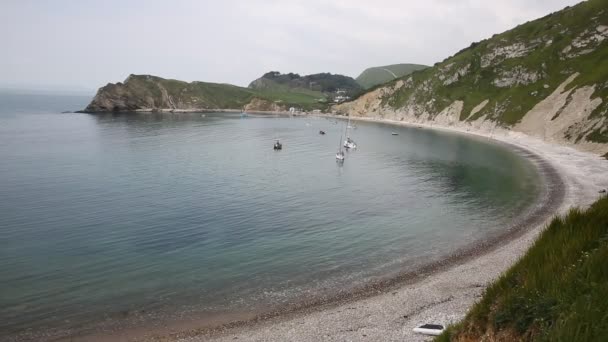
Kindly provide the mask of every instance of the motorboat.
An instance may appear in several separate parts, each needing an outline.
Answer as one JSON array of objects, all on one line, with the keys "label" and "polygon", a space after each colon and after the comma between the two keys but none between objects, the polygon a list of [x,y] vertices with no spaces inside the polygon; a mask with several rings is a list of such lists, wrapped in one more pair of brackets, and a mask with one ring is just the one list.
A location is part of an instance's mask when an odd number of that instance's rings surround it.
[{"label": "motorboat", "polygon": [[273,148],[275,149],[273,150],[281,150],[282,148],[282,144],[278,141],[280,140],[276,140]]},{"label": "motorboat", "polygon": [[320,135],[325,135],[326,134],[325,131],[321,130],[319,132]]}]

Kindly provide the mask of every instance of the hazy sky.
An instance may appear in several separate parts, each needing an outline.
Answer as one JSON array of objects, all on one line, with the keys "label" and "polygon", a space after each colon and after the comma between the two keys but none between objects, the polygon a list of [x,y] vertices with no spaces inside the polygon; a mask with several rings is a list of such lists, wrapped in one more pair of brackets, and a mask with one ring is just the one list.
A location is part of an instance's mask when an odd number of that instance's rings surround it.
[{"label": "hazy sky", "polygon": [[246,86],[250,81],[271,70],[304,74],[322,72],[339,73],[355,77],[366,67],[405,62],[433,65],[469,44],[575,3],[580,0],[264,0],[97,0],[0,0],[0,86],[16,85],[95,89],[109,82],[123,81],[129,73],[156,75],[169,78],[230,83]]}]

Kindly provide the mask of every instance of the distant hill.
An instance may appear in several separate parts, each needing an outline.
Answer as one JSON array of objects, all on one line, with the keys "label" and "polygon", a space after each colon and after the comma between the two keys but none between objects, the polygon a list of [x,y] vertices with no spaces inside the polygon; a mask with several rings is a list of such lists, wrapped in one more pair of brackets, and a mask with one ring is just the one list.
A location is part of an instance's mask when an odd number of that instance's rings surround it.
[{"label": "distant hill", "polygon": [[363,88],[368,89],[377,85],[385,83],[401,77],[406,76],[417,70],[428,68],[426,65],[412,64],[394,64],[384,66],[372,67],[365,70],[356,78],[357,83]]},{"label": "distant hill", "polygon": [[124,82],[110,83],[99,89],[96,95],[88,106],[84,110],[84,112],[119,112],[142,111],[191,111],[221,109],[276,110],[285,110],[292,106],[306,110],[326,107],[326,97],[322,92],[304,90],[294,91],[282,90],[278,88],[254,89],[239,87],[234,85],[203,82],[186,82],[178,80],[167,79],[150,75],[130,75]]},{"label": "distant hill", "polygon": [[248,88],[259,90],[286,91],[294,91],[294,90],[307,92],[310,91],[327,94],[335,93],[339,89],[345,90],[348,95],[352,96],[360,93],[363,89],[353,78],[346,76],[337,74],[325,73],[314,74],[303,76],[293,73],[282,74],[277,71],[271,71],[250,83]]}]

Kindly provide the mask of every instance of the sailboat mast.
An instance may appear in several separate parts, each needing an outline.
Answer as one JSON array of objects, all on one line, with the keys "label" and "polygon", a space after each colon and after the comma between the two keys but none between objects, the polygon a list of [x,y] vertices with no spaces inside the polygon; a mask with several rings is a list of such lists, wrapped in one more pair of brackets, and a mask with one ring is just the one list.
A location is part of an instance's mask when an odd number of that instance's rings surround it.
[{"label": "sailboat mast", "polygon": [[348,118],[345,132],[346,138],[348,138],[348,129],[350,125],[350,114],[348,114]]},{"label": "sailboat mast", "polygon": [[339,152],[342,152],[342,132],[340,136],[339,145],[338,145],[339,147]]}]

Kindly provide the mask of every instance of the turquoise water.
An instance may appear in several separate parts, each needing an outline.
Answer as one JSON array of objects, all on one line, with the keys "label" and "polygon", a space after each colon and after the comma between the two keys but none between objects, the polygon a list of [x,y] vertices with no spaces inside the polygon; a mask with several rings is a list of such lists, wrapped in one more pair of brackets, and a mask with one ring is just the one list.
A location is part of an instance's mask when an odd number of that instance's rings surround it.
[{"label": "turquoise water", "polygon": [[[241,118],[239,114],[151,114],[111,115],[59,114],[61,110],[82,108],[90,98],[3,95],[0,100],[0,331],[6,334],[58,326],[71,327],[89,323],[126,311],[139,310],[173,313],[231,313],[278,307],[301,299],[326,295],[426,264],[471,243],[500,233],[512,220],[535,201],[540,191],[539,179],[532,164],[499,145],[467,137],[421,129],[360,122],[352,133],[360,148],[348,154],[344,165],[337,164],[334,157],[345,122],[326,119],[255,116]],[[283,141],[283,151],[272,150],[275,137]]]}]

